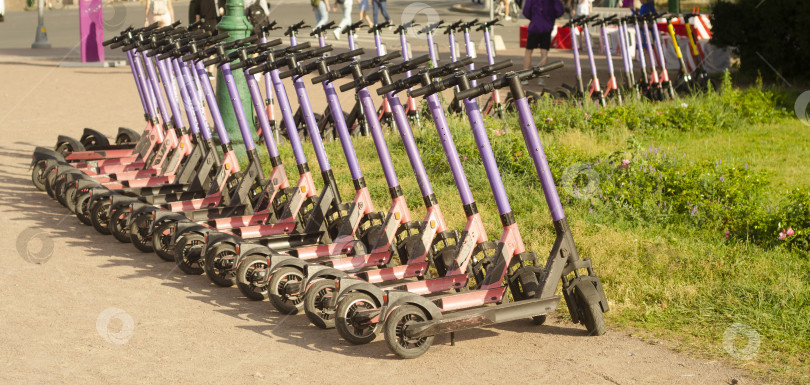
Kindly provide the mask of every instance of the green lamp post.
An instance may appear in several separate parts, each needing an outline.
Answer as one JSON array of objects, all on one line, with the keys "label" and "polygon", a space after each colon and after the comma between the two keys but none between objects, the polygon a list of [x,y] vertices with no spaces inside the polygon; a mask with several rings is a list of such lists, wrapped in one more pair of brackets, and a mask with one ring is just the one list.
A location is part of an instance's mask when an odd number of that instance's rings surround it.
[{"label": "green lamp post", "polygon": [[[244,5],[243,0],[227,0],[225,7],[225,15],[216,27],[220,33],[228,32],[229,36],[225,41],[234,41],[248,37],[253,27],[244,15]],[[231,141],[236,144],[242,144],[243,140],[239,129],[232,104],[221,71],[218,70],[218,75],[216,81],[216,95],[223,121]],[[250,132],[254,133],[254,140],[256,140],[253,124],[253,105],[248,97],[249,91],[243,72],[239,70],[233,72],[237,88],[242,99],[243,108],[250,128]],[[233,145],[237,155],[243,161],[246,157],[245,148],[240,145]]]}]

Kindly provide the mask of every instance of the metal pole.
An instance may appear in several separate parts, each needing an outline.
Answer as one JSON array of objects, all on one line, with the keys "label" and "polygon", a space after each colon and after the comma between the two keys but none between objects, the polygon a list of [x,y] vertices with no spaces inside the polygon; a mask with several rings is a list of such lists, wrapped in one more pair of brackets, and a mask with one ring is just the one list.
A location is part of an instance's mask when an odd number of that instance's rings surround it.
[{"label": "metal pole", "polygon": [[[250,32],[253,27],[244,15],[244,5],[243,0],[227,0],[225,6],[226,11],[225,15],[217,26],[219,32],[228,32],[229,36],[225,41],[233,41],[248,37]],[[233,107],[227,87],[221,72],[216,80],[216,95],[222,118],[231,141],[236,144],[240,143],[243,137],[240,133],[236,113]],[[244,97],[241,101],[250,134],[255,134],[254,125],[254,111],[252,102],[249,97]],[[239,95],[249,95],[249,91],[243,71],[236,71],[233,75],[233,81]],[[238,158],[245,159],[245,147],[240,144],[233,146]]]},{"label": "metal pole", "polygon": [[38,24],[35,37],[35,41],[31,47],[34,48],[51,48],[51,44],[49,42],[47,38],[47,34],[46,29],[44,23],[44,0],[38,0]]}]

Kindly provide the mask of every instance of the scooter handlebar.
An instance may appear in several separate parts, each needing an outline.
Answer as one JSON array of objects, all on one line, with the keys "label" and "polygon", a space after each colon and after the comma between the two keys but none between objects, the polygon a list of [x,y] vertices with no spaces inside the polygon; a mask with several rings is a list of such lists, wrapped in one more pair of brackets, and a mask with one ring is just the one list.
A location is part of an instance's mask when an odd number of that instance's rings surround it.
[{"label": "scooter handlebar", "polygon": [[432,24],[429,24],[424,27],[419,31],[418,30],[418,34],[426,33],[430,33],[444,23],[444,20],[440,20]]},{"label": "scooter handlebar", "polygon": [[364,26],[363,22],[362,20],[347,26],[343,27],[340,33],[347,34],[351,31],[355,31],[360,28]]},{"label": "scooter handlebar", "polygon": [[508,86],[511,78],[516,76],[521,80],[526,80],[541,76],[546,73],[564,67],[564,61],[559,61],[557,62],[543,66],[536,66],[526,70],[511,73],[492,82],[488,82],[456,93],[456,99],[471,99],[491,92],[497,89]]},{"label": "scooter handlebar", "polygon": [[290,46],[280,50],[271,50],[264,54],[257,57],[255,60],[256,63],[268,62],[254,67],[249,70],[249,74],[254,75],[258,73],[271,71],[277,68],[281,65],[283,65],[282,60],[277,60],[295,52],[310,48],[310,42],[305,42],[294,46]]},{"label": "scooter handlebar", "polygon": [[335,25],[335,21],[331,21],[321,26],[315,28],[310,32],[310,36],[314,36],[319,35]]},{"label": "scooter handlebar", "polygon": [[[307,64],[305,71],[307,73],[317,69],[321,62],[329,65],[348,62],[352,60],[356,57],[364,54],[364,49],[360,48],[355,50],[343,53],[342,54],[323,59]],[[340,70],[332,70],[327,72],[320,74],[312,79],[312,84],[316,84],[328,81],[332,81],[342,76]]]},{"label": "scooter handlebar", "polygon": [[502,26],[502,24],[499,24],[500,19],[496,18],[495,19],[481,23],[475,30],[477,31],[481,31],[486,29],[492,26]]},{"label": "scooter handlebar", "polygon": [[447,26],[445,28],[444,34],[449,34],[455,32],[463,22],[463,20],[459,20],[455,22],[454,23]]},{"label": "scooter handlebar", "polygon": [[[242,56],[238,53],[241,51],[248,55],[258,52],[263,52],[270,48],[282,44],[281,39],[274,39],[274,40],[240,49],[240,51],[236,51],[237,57],[229,61],[233,62]],[[231,64],[231,70],[239,69],[248,65],[252,67],[252,66],[256,65],[256,61],[252,59],[242,60],[238,62]]]},{"label": "scooter handlebar", "polygon": [[[352,69],[356,66],[360,69],[365,69],[382,66],[387,62],[401,56],[400,51],[394,51],[384,55],[368,59],[355,63],[349,65],[338,70],[340,76],[335,79],[348,75],[352,73]],[[366,78],[358,78],[348,83],[344,84],[339,87],[342,92],[345,92],[351,89],[359,87],[365,87],[369,84]]]},{"label": "scooter handlebar", "polygon": [[586,15],[582,15],[581,16],[577,16],[577,17],[572,19],[567,23],[562,27],[570,27],[574,25],[578,25],[580,22],[586,18]]},{"label": "scooter handlebar", "polygon": [[309,26],[305,24],[305,23],[302,19],[302,21],[288,27],[284,34],[285,36],[289,36],[293,33],[297,32],[297,31],[305,28],[309,28]]},{"label": "scooter handlebar", "polygon": [[[409,96],[416,97],[436,93],[457,85],[461,77],[459,76],[454,76],[437,82],[434,82],[428,85],[418,89],[409,91]],[[475,70],[467,72],[458,72],[457,75],[463,75],[469,80],[474,80],[491,75],[498,71],[512,66],[511,60],[506,60],[491,65],[485,66]]]},{"label": "scooter handlebar", "polygon": [[384,28],[388,28],[391,24],[390,20],[387,20],[381,23],[375,24],[369,28],[368,33],[374,33],[380,31]]},{"label": "scooter handlebar", "polygon": [[365,77],[366,85],[369,86],[377,82],[382,80],[382,76],[384,72],[387,72],[389,76],[395,75],[401,73],[414,69],[423,64],[428,62],[430,59],[429,55],[422,55],[422,56],[406,61],[404,61],[398,64],[389,66],[381,66],[379,70],[366,76]]}]

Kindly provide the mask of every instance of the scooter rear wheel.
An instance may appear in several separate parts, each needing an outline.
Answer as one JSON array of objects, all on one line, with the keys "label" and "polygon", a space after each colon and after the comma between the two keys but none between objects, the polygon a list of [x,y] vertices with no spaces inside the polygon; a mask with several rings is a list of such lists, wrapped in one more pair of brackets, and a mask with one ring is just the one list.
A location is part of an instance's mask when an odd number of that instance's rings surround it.
[{"label": "scooter rear wheel", "polygon": [[185,273],[191,275],[200,275],[205,272],[202,264],[203,260],[201,255],[202,245],[204,239],[202,235],[194,233],[187,233],[179,240],[174,249],[174,259],[179,269]]},{"label": "scooter rear wheel", "polygon": [[75,213],[77,217],[83,224],[88,225],[93,225],[89,217],[89,208],[88,206],[91,201],[91,197],[89,192],[84,192],[79,195],[76,199],[75,209]]},{"label": "scooter rear wheel", "polygon": [[101,199],[92,206],[90,210],[90,217],[91,223],[96,230],[100,233],[104,235],[110,235],[110,231],[108,227],[109,219],[109,215],[108,211],[111,203],[108,199]]},{"label": "scooter rear wheel", "polygon": [[141,212],[131,218],[129,233],[132,244],[139,250],[146,253],[154,252],[152,245],[152,235],[150,232],[152,228],[152,212]]},{"label": "scooter rear wheel", "polygon": [[174,231],[174,226],[176,225],[176,221],[171,219],[164,219],[166,220],[159,221],[153,225],[152,244],[154,250],[159,257],[168,262],[176,262],[174,251],[170,246]]},{"label": "scooter rear wheel", "polygon": [[45,176],[46,162],[42,160],[36,162],[33,167],[31,176],[33,184],[38,190],[42,191],[46,191],[45,185],[46,181],[45,180]]},{"label": "scooter rear wheel", "polygon": [[120,205],[113,210],[110,216],[109,227],[108,227],[112,235],[119,241],[123,243],[129,243],[131,242],[129,230],[128,228],[130,216],[129,207],[128,205]]},{"label": "scooter rear wheel", "polygon": [[[274,272],[268,286],[268,294],[270,301],[277,310],[284,314],[297,314],[303,307],[303,302],[302,293],[300,293],[300,286],[303,282],[304,275],[299,269],[292,267],[284,267]],[[299,288],[298,292],[288,293],[288,286],[291,284],[298,284]]]},{"label": "scooter rear wheel", "polygon": [[328,306],[325,306],[331,297],[337,294],[335,282],[331,279],[324,279],[314,282],[307,291],[304,298],[304,308],[307,318],[316,326],[322,329],[330,329],[335,327],[335,309]]},{"label": "scooter rear wheel", "polygon": [[236,283],[241,293],[251,300],[257,301],[261,301],[268,298],[266,278],[269,271],[269,266],[267,263],[267,258],[261,255],[254,255],[247,258],[241,262],[236,273]]},{"label": "scooter rear wheel", "polygon": [[340,299],[336,311],[335,326],[342,338],[351,343],[357,345],[367,344],[371,342],[377,337],[374,331],[376,324],[371,323],[367,324],[357,322],[354,316],[358,311],[375,309],[379,306],[368,294],[360,292],[353,292]]},{"label": "scooter rear wheel", "polygon": [[384,326],[384,332],[385,340],[389,348],[399,357],[409,359],[416,358],[427,352],[436,336],[429,336],[417,338],[407,337],[405,333],[410,324],[427,321],[428,318],[422,309],[413,305],[403,305],[394,310],[388,317]]},{"label": "scooter rear wheel", "polygon": [[219,243],[212,249],[207,250],[203,266],[205,273],[212,282],[221,287],[230,287],[234,285],[235,281],[233,274],[233,267],[237,256],[235,248],[233,245],[226,243]]}]

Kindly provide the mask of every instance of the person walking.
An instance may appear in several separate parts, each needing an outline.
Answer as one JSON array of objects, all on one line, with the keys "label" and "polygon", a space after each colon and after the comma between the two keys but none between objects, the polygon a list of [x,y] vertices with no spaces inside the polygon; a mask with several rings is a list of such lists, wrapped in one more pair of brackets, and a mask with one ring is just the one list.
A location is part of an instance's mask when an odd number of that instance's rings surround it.
[{"label": "person walking", "polygon": [[369,25],[372,25],[372,22],[369,16],[368,12],[370,8],[369,5],[369,0],[357,0],[359,5],[359,16],[361,20],[365,20]]},{"label": "person walking", "polygon": [[196,0],[194,13],[195,17],[194,21],[202,21],[205,28],[215,34],[217,31],[216,26],[219,22],[224,9],[225,0]]},{"label": "person walking", "polygon": [[342,9],[343,17],[333,32],[336,40],[340,40],[341,31],[346,27],[352,24],[352,0],[335,0],[334,8],[337,12],[339,4]]},{"label": "person walking", "polygon": [[655,8],[654,0],[642,0],[643,3],[639,9],[639,14],[642,15],[649,14],[653,14],[657,13],[657,12]]},{"label": "person walking", "polygon": [[387,12],[387,0],[373,0],[373,20],[375,25],[378,24],[378,11],[381,12],[386,21],[390,21],[390,18]]},{"label": "person walking", "polygon": [[244,0],[244,13],[248,20],[254,27],[254,29],[269,24],[269,6],[266,0]]},{"label": "person walking", "polygon": [[174,19],[174,12],[171,0],[148,0],[146,4],[145,15],[145,20],[144,27],[157,22],[161,28],[162,27],[171,24]]},{"label": "person walking", "polygon": [[313,27],[313,29],[317,28],[324,25],[328,22],[329,14],[331,10],[329,5],[328,0],[311,0],[311,4],[315,15],[316,23]]},{"label": "person walking", "polygon": [[572,0],[576,4],[574,8],[575,12],[574,17],[583,16],[587,16],[591,13],[593,6],[593,0]]},{"label": "person walking", "polygon": [[[523,68],[528,70],[531,66],[533,50],[539,47],[541,59],[540,65],[545,65],[548,60],[548,54],[551,44],[551,33],[554,27],[554,23],[557,18],[563,15],[564,11],[564,7],[561,0],[528,0],[523,9],[523,15],[531,21],[528,27],[528,34],[524,56]],[[543,79],[539,79],[538,84],[543,85]]]}]

